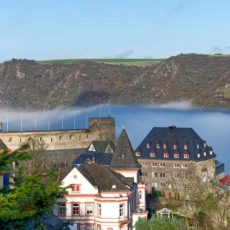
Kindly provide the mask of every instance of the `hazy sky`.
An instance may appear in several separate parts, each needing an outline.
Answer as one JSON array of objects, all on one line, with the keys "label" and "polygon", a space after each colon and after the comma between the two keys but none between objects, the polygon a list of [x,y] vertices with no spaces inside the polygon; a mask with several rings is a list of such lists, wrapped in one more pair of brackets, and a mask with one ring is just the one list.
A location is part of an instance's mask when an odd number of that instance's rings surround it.
[{"label": "hazy sky", "polygon": [[230,53],[230,0],[64,0],[0,0],[0,61],[8,60],[13,58],[42,59],[81,58],[127,57],[134,58],[162,58],[183,53],[188,53],[192,52],[201,53],[213,53],[217,52]]}]

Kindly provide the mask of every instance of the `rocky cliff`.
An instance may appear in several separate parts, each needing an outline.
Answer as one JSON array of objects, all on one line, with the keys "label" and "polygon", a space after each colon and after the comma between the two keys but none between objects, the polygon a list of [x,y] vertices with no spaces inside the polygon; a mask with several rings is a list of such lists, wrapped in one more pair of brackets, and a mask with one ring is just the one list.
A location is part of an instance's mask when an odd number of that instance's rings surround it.
[{"label": "rocky cliff", "polygon": [[220,56],[212,56],[191,54],[189,55],[181,55],[164,60],[157,64],[144,67],[109,64],[83,61],[76,64],[67,65],[49,64],[26,60],[14,60],[0,64],[0,106],[29,109],[44,109],[53,108],[59,106],[82,105],[87,105],[106,102],[127,104],[128,103],[149,103],[158,104],[181,100],[191,100],[194,105],[204,107],[230,107],[230,57]]}]

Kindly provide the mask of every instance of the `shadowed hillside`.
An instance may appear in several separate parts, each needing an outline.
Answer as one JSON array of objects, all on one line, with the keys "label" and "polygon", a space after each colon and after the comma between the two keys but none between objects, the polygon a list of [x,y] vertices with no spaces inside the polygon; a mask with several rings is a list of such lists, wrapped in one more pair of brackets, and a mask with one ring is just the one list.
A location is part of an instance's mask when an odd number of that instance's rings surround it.
[{"label": "shadowed hillside", "polygon": [[213,56],[189,54],[191,55],[181,55],[157,62],[150,65],[139,65],[133,64],[126,65],[120,62],[107,64],[105,60],[101,62],[83,60],[72,64],[70,63],[66,64],[54,62],[40,62],[25,60],[14,60],[0,64],[0,103],[2,107],[7,106],[19,108],[34,109],[42,109],[53,108],[58,106],[81,105],[87,105],[106,102],[110,99],[110,103],[149,103],[158,104],[181,100],[192,100],[193,105],[204,107],[230,107],[230,56]]}]

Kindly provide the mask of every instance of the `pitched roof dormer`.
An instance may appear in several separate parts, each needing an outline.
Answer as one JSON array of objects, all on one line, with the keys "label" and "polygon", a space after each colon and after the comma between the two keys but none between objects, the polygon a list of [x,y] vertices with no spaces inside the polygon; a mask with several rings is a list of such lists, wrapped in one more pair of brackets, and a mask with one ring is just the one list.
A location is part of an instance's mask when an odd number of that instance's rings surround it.
[{"label": "pitched roof dormer", "polygon": [[139,169],[140,167],[134,154],[132,146],[129,139],[125,128],[123,127],[122,131],[118,139],[112,161],[111,162],[111,168],[114,169]]}]

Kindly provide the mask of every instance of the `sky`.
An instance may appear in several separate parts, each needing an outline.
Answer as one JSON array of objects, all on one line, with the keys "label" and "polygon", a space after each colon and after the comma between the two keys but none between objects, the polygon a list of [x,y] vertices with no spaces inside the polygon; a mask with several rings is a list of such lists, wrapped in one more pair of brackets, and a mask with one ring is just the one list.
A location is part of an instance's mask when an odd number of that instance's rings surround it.
[{"label": "sky", "polygon": [[230,53],[230,0],[224,0],[106,0],[39,0],[35,1],[27,0],[0,0],[0,62],[14,58],[22,58],[39,60],[79,58],[165,58],[183,53]]}]

